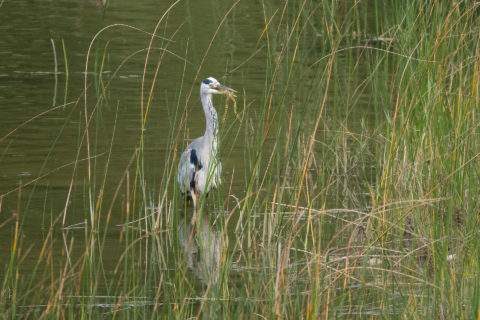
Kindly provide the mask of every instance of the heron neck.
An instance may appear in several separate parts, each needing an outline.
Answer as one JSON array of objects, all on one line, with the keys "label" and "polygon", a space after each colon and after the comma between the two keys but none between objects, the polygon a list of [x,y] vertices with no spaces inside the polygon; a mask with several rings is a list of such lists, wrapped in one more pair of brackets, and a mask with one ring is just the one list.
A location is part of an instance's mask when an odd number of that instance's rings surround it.
[{"label": "heron neck", "polygon": [[206,119],[206,126],[205,137],[212,142],[214,150],[216,151],[216,148],[218,136],[218,126],[217,113],[213,105],[212,101],[212,97],[211,93],[206,95],[202,95],[201,98],[204,111]]}]

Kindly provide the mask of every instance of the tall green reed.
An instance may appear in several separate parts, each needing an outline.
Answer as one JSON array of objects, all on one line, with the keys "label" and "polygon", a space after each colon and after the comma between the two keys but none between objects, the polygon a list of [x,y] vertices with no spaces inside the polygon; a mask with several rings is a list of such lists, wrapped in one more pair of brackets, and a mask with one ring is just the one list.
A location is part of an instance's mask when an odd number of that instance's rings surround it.
[{"label": "tall green reed", "polygon": [[[92,92],[85,77],[83,120],[79,128],[78,164],[86,152],[87,172],[77,170],[71,181],[83,180],[84,207],[85,219],[81,235],[66,225],[70,209],[49,216],[51,222],[33,275],[41,281],[20,284],[19,232],[13,232],[12,257],[3,284],[0,310],[5,315],[71,317],[75,315],[132,318],[240,317],[257,314],[268,318],[281,317],[323,318],[361,316],[451,317],[466,318],[478,315],[478,250],[477,230],[478,149],[476,109],[478,102],[478,53],[477,6],[474,2],[390,4],[373,1],[373,12],[362,2],[301,1],[281,3],[262,2],[264,26],[253,54],[262,57],[265,68],[262,97],[244,97],[244,120],[222,125],[222,156],[238,156],[239,168],[224,174],[222,188],[202,201],[196,229],[189,225],[193,209],[185,207],[175,184],[178,158],[190,133],[185,128],[189,104],[210,47],[204,53],[191,88],[186,88],[187,101],[183,104],[186,72],[182,75],[177,99],[168,106],[168,117],[174,125],[166,129],[165,163],[152,187],[145,156],[150,138],[145,134],[154,104],[155,87],[176,32],[157,35],[165,24],[168,10],[148,38],[149,45],[131,55],[146,54],[142,81],[138,143],[121,178],[111,181],[108,174],[115,145],[116,124],[103,160],[93,160],[101,136],[101,108],[116,99],[108,96],[109,84],[100,77],[108,50],[96,35],[92,45],[97,75]],[[249,59],[231,73],[249,79]],[[112,232],[118,239],[118,252],[111,253],[106,236]],[[238,2],[224,14],[211,40],[211,45]],[[240,153],[229,145],[238,141],[246,146]],[[110,224],[114,214],[121,216],[121,226]],[[214,270],[215,276],[202,274],[198,267]],[[153,54],[156,43],[163,48],[155,60]],[[241,181],[243,193],[230,186]],[[108,267],[111,256],[115,259],[113,271]],[[125,26],[109,26],[103,31]],[[62,241],[61,250],[53,244]],[[189,63],[183,58],[184,70]],[[213,266],[205,263],[214,258]]]}]

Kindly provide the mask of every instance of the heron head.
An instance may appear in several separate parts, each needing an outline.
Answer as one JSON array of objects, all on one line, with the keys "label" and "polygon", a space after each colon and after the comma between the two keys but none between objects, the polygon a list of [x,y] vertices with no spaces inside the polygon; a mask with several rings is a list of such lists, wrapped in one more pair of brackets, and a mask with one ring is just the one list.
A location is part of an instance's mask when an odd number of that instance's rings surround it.
[{"label": "heron head", "polygon": [[236,91],[219,83],[216,79],[212,77],[209,77],[202,81],[200,91],[201,95],[214,94],[232,94],[236,93]]}]

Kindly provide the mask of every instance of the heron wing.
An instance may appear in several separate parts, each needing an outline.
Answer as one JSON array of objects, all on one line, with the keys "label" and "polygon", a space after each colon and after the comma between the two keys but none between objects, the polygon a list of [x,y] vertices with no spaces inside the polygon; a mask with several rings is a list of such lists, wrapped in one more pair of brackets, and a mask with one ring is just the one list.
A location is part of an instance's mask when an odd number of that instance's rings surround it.
[{"label": "heron wing", "polygon": [[189,193],[197,189],[197,174],[203,167],[200,155],[195,148],[187,148],[182,155],[179,166],[178,173],[178,182],[182,193]]},{"label": "heron wing", "polygon": [[[208,147],[209,143],[204,137],[200,137],[191,142],[191,143],[182,155],[179,165],[178,178],[179,185],[182,193],[187,193],[187,196],[191,196],[191,192],[198,194],[208,193],[211,187],[217,188],[221,182],[221,172],[222,168],[219,160],[212,163],[211,159],[210,151]],[[211,179],[209,184],[207,181]]]}]

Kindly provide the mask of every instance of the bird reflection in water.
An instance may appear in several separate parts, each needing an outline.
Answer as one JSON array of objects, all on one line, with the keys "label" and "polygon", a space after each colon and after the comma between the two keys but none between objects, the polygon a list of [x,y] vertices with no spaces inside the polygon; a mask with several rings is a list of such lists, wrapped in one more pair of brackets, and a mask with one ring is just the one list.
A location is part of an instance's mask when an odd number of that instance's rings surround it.
[{"label": "bird reflection in water", "polygon": [[[187,265],[202,282],[208,285],[214,285],[218,282],[220,270],[220,265],[223,253],[224,243],[220,232],[216,231],[206,215],[201,214],[195,219],[181,219],[178,228],[178,235],[181,248],[185,256]],[[185,221],[191,221],[186,223]]]}]

